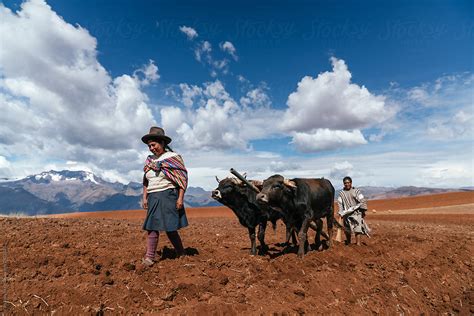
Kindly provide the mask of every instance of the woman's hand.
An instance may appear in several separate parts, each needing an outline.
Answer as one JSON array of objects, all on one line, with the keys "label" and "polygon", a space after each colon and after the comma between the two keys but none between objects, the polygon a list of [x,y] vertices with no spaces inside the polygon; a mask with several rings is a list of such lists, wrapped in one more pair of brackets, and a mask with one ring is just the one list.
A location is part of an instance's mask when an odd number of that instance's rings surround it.
[{"label": "woman's hand", "polygon": [[144,174],[143,181],[143,190],[142,201],[142,205],[143,209],[147,210],[148,208],[148,203],[147,199],[148,195],[147,190],[148,181],[145,175]]},{"label": "woman's hand", "polygon": [[183,208],[184,204],[183,199],[179,198],[178,199],[176,203],[176,209],[179,210]]},{"label": "woman's hand", "polygon": [[176,204],[176,209],[178,210],[183,209],[184,205],[184,193],[185,193],[184,189],[180,188],[179,189],[178,194],[178,198]]}]

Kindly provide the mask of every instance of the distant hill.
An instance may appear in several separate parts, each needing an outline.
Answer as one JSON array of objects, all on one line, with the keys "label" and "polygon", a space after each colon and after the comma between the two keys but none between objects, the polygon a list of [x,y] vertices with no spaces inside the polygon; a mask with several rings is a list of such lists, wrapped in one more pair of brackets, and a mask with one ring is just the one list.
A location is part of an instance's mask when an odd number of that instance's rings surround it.
[{"label": "distant hill", "polygon": [[[35,215],[74,212],[89,212],[113,210],[141,209],[142,184],[137,182],[131,182],[127,184],[108,182],[90,172],[84,171],[71,171],[67,170],[59,171],[50,170],[36,175],[32,175],[22,179],[0,182],[0,214],[20,213],[27,215]],[[458,191],[469,191],[473,188],[453,189],[440,189],[409,186],[396,188],[367,186],[360,188],[368,199],[383,199]],[[199,207],[220,206],[221,204],[211,198],[211,192],[198,187],[188,187],[185,196],[185,207]]]},{"label": "distant hill", "polygon": [[0,187],[0,213],[7,214],[35,215],[55,213],[56,210],[59,213],[61,209],[58,204],[41,199],[21,188],[16,188]]},{"label": "distant hill", "polygon": [[223,205],[212,199],[210,190],[209,192],[199,187],[189,187],[186,192],[185,199],[185,203],[190,206],[193,207],[201,207],[218,206]]},{"label": "distant hill", "polygon": [[125,196],[127,195],[117,193],[109,197],[102,201],[93,203],[85,203],[80,206],[79,211],[82,212],[100,211],[109,210],[127,210],[136,209],[140,208],[141,199],[142,197],[141,195],[137,196]]},{"label": "distant hill", "polygon": [[453,192],[466,191],[470,191],[473,189],[460,188],[462,189],[453,189],[433,188],[421,187],[409,186],[405,186],[396,188],[378,187],[372,187],[369,186],[365,187],[359,187],[365,196],[369,199],[387,199],[405,197],[414,196],[435,194]]}]

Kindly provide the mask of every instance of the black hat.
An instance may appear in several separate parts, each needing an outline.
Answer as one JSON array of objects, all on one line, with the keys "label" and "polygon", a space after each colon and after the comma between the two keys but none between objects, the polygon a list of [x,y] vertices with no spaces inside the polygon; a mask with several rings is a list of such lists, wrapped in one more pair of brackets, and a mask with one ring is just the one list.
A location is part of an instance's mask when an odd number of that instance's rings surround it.
[{"label": "black hat", "polygon": [[146,144],[151,140],[163,140],[167,146],[172,140],[170,137],[166,136],[164,130],[160,127],[151,127],[149,133],[145,135],[140,139]]}]

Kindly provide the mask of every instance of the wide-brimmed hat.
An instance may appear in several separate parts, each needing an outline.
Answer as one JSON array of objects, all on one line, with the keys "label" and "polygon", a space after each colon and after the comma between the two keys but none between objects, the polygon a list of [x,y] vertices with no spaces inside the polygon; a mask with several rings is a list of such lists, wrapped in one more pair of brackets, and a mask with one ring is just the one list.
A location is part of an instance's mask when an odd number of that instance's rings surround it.
[{"label": "wide-brimmed hat", "polygon": [[145,135],[140,139],[146,144],[151,140],[162,140],[166,143],[164,144],[169,144],[172,140],[170,137],[166,136],[164,130],[160,127],[151,127],[149,133]]}]

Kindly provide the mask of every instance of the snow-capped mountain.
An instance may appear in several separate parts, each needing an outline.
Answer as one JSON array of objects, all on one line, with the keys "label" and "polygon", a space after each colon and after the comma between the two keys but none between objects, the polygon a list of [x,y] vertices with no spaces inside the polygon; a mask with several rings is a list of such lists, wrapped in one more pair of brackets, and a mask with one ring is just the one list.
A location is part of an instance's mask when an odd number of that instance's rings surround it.
[{"label": "snow-capped mountain", "polygon": [[[142,184],[137,182],[132,182],[126,185],[117,182],[113,183],[104,180],[91,172],[85,171],[74,171],[66,170],[60,171],[50,170],[18,180],[12,181],[0,182],[0,213],[23,213],[31,215],[80,211],[91,211],[133,209],[139,209],[141,204]],[[210,192],[197,188],[190,187],[185,196],[185,205],[192,207],[218,205],[210,196]]]},{"label": "snow-capped mountain", "polygon": [[105,182],[95,176],[92,172],[84,171],[67,171],[69,170],[57,171],[51,170],[49,171],[40,173],[40,174],[29,176],[21,181],[30,181],[34,183],[46,183],[66,181],[82,181],[86,182],[89,181],[96,184],[99,184],[99,181]]}]

